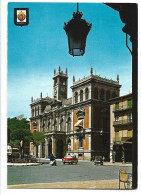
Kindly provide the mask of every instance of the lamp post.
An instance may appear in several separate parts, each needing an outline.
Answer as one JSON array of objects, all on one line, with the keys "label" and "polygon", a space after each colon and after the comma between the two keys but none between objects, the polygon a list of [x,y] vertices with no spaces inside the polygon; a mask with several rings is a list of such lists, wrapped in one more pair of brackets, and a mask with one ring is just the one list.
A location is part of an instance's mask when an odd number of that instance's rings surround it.
[{"label": "lamp post", "polygon": [[74,12],[73,14],[73,18],[71,20],[66,23],[64,23],[64,29],[68,37],[69,53],[71,55],[74,57],[75,56],[83,56],[85,52],[86,40],[88,34],[90,30],[92,25],[91,23],[87,23],[85,19],[81,19],[81,18],[83,15],[83,13],[78,11],[78,2],[77,5],[77,12]]},{"label": "lamp post", "polygon": [[20,141],[21,153],[21,158],[23,158],[23,140]]}]

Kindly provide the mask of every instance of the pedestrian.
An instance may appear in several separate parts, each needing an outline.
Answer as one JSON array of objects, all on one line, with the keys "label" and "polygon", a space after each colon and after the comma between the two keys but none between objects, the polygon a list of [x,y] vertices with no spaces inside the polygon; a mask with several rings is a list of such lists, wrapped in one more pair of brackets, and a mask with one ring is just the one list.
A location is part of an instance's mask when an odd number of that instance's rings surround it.
[{"label": "pedestrian", "polygon": [[50,165],[53,165],[51,166],[55,165],[56,166],[57,165],[56,162],[55,156],[52,154],[49,155],[50,161]]}]

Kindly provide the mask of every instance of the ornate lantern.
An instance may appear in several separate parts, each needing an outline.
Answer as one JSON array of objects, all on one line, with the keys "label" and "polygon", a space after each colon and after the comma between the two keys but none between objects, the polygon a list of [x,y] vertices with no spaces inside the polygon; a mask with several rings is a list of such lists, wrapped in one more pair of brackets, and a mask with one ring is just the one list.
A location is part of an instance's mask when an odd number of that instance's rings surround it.
[{"label": "ornate lantern", "polygon": [[77,5],[77,12],[74,12],[73,14],[73,18],[69,21],[66,23],[64,23],[64,29],[68,37],[69,53],[71,55],[74,57],[75,56],[83,56],[85,52],[86,40],[88,34],[91,28],[92,24],[88,23],[87,23],[85,19],[81,19],[83,13],[78,11],[78,2]]}]

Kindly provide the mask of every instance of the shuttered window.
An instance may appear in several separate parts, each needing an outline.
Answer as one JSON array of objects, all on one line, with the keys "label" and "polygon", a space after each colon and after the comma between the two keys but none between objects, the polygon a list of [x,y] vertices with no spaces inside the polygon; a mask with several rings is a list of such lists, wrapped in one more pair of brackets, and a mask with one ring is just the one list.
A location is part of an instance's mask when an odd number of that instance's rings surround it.
[{"label": "shuttered window", "polygon": [[115,141],[119,141],[119,131],[117,132],[115,132]]},{"label": "shuttered window", "polygon": [[116,103],[115,106],[115,110],[119,110],[119,103]]},{"label": "shuttered window", "polygon": [[132,108],[132,100],[128,100],[128,108]]}]

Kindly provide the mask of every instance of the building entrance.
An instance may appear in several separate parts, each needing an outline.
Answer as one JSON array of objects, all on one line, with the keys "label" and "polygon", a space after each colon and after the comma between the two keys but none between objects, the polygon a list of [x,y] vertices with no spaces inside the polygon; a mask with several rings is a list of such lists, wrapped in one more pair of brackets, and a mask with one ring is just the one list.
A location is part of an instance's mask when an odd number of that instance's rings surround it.
[{"label": "building entrance", "polygon": [[52,152],[52,140],[50,138],[48,146],[48,154],[49,156]]},{"label": "building entrance", "polygon": [[57,158],[62,158],[63,156],[63,141],[60,139],[58,139],[57,144]]}]

